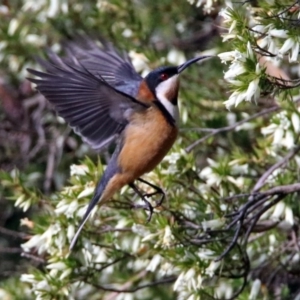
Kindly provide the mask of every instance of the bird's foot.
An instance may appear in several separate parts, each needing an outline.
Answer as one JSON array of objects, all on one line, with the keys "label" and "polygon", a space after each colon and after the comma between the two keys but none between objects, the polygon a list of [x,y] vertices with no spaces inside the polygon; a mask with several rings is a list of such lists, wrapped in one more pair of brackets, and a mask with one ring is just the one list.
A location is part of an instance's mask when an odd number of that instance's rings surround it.
[{"label": "bird's foot", "polygon": [[149,215],[147,219],[147,223],[149,223],[151,220],[153,213],[153,207],[150,202],[143,197],[142,196],[142,200],[143,200],[145,204],[143,205],[134,205],[131,207],[135,209],[139,209],[141,208],[149,211]]},{"label": "bird's foot", "polygon": [[146,209],[149,210],[149,215],[147,219],[147,223],[149,223],[151,221],[153,213],[153,207],[149,201],[145,199],[144,195],[142,198],[145,203]]},{"label": "bird's foot", "polygon": [[161,195],[159,200],[157,201],[155,201],[155,205],[154,208],[161,206],[163,202],[165,197],[165,193],[162,191],[155,191],[157,192],[143,194],[142,200],[143,199],[145,202],[145,199],[143,198],[147,197],[147,198],[152,197],[158,194],[160,194]]}]

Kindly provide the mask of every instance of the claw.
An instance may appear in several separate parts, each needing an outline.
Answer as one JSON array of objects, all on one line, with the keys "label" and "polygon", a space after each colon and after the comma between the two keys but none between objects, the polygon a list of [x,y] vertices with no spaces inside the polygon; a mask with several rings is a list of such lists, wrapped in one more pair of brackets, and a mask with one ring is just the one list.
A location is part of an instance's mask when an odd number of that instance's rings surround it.
[{"label": "claw", "polygon": [[157,191],[152,193],[143,194],[143,197],[147,197],[148,198],[158,194],[161,194],[160,200],[158,201],[156,201],[156,203],[154,207],[155,208],[161,206],[163,202],[165,197],[165,193],[161,191]]}]

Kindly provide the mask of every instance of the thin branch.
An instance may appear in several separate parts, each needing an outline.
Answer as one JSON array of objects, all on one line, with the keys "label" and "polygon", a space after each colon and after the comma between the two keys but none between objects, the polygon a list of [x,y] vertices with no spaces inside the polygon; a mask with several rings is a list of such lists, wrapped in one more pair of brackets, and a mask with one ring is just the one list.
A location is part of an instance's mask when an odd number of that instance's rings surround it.
[{"label": "thin branch", "polygon": [[46,260],[38,256],[25,252],[24,252],[20,255],[23,257],[25,257],[33,260],[34,261],[35,261],[40,264],[45,264],[46,262]]},{"label": "thin branch", "polygon": [[279,17],[288,11],[296,5],[297,5],[298,1],[299,0],[296,0],[294,3],[288,6],[287,7],[287,8],[277,14],[266,17],[264,17],[264,19],[268,19],[277,18]]},{"label": "thin branch", "polygon": [[245,235],[244,234],[243,240],[244,240],[243,244],[246,244],[251,233],[254,227],[259,220],[262,215],[268,210],[283,199],[285,196],[286,195],[283,194],[279,195],[272,201],[267,205],[262,208],[255,216],[251,224],[248,228]]},{"label": "thin branch", "polygon": [[27,240],[27,239],[31,236],[27,234],[22,232],[19,232],[12,230],[2,227],[0,227],[0,233],[4,235],[8,235],[9,236],[17,239],[18,238]]},{"label": "thin branch", "polygon": [[22,251],[22,248],[20,248],[14,247],[15,248],[9,247],[0,247],[0,253],[7,253],[9,254],[22,253],[23,249]]},{"label": "thin branch", "polygon": [[97,284],[86,281],[86,283],[91,285],[101,290],[119,293],[133,293],[141,289],[142,289],[158,285],[163,284],[171,283],[175,281],[178,278],[175,276],[171,276],[159,280],[150,282],[145,284],[142,284],[136,287],[132,288],[119,289],[107,286]]},{"label": "thin branch", "polygon": [[217,262],[223,259],[234,247],[237,243],[238,238],[241,231],[241,230],[243,219],[241,219],[238,223],[236,231],[232,240],[230,243],[222,253],[222,254],[214,260]]},{"label": "thin branch", "polygon": [[232,125],[216,129],[212,132],[208,134],[202,138],[196,141],[186,148],[185,149],[186,152],[191,152],[193,148],[194,148],[209,138],[218,134],[225,132],[231,131],[235,129],[239,126],[254,119],[267,114],[278,111],[282,109],[280,106],[273,106],[273,107],[263,110],[260,112],[246,118]]},{"label": "thin branch", "polygon": [[293,193],[298,192],[300,191],[300,183],[297,183],[288,185],[277,186],[273,188],[259,193],[262,195],[268,196],[270,195],[283,194],[285,195]]},{"label": "thin branch", "polygon": [[[244,235],[242,239],[242,245],[246,245],[248,241],[250,234],[255,230],[255,226],[263,214],[289,194],[295,193],[300,191],[300,183],[297,183],[288,185],[278,186],[271,189],[257,193],[258,192],[251,194],[249,198],[250,200],[246,203],[235,213],[226,217],[234,217],[232,221],[227,225],[226,229],[230,230],[235,226],[235,232],[233,237],[230,243],[222,253],[216,260],[217,261],[222,259],[237,245],[242,229],[243,228],[247,227],[246,233]],[[271,224],[272,226],[267,226],[263,229],[267,230],[271,229],[274,224]],[[267,203],[273,196],[277,197]],[[261,232],[264,230],[260,227],[259,230]]]},{"label": "thin branch", "polygon": [[291,150],[288,154],[275,164],[266,171],[259,179],[252,190],[252,193],[256,193],[258,191],[265,185],[266,181],[273,172],[278,169],[286,165],[290,159],[292,159],[300,150],[300,146],[297,146],[297,147]]}]

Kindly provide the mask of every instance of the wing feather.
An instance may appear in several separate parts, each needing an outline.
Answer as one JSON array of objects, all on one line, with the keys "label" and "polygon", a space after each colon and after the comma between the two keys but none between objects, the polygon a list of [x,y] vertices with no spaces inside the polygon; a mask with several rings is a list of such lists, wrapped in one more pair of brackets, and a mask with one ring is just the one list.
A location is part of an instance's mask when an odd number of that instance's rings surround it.
[{"label": "wing feather", "polygon": [[[66,61],[51,53],[49,61],[39,60],[46,70],[45,72],[29,69],[27,70],[40,79],[30,78],[28,79],[36,84],[39,91],[53,104],[59,115],[63,117],[74,129],[76,133],[80,134],[84,140],[94,148],[98,150],[110,143],[120,134],[128,122],[128,118],[133,111],[140,110],[145,110],[148,106],[140,102],[130,95],[114,88],[106,81],[105,74],[113,74],[106,71],[103,76],[96,75],[95,71],[88,68],[90,61],[88,58],[86,63],[77,60],[77,57],[69,57]],[[109,58],[122,62],[126,67],[126,63],[113,52]],[[101,53],[101,57],[106,56]]]}]

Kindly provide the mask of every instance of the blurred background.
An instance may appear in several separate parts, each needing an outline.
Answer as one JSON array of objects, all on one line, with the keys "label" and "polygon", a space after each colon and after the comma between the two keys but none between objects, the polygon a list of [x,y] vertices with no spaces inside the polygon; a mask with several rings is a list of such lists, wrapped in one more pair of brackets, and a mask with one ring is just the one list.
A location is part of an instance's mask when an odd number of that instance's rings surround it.
[{"label": "blurred background", "polygon": [[[96,162],[97,153],[91,151],[55,113],[42,96],[36,93],[33,86],[25,79],[28,75],[26,68],[39,68],[35,61],[35,57],[44,57],[48,47],[59,53],[59,43],[79,33],[85,33],[95,36],[99,35],[111,41],[118,48],[130,52],[136,66],[144,75],[149,70],[162,65],[178,64],[187,58],[204,53],[216,53],[221,43],[217,3],[213,11],[204,12],[187,1],[176,2],[168,0],[155,1],[147,0],[135,1],[129,0],[99,1],[89,0],[85,1],[33,0],[4,0],[0,6],[0,161],[1,179],[4,183],[7,174],[19,171],[24,187],[35,188],[45,194],[60,190],[68,181],[70,164],[77,164],[87,155]],[[181,97],[186,99],[180,105],[183,116],[182,128],[218,126],[225,122],[224,108],[222,104],[226,97],[221,79],[222,67],[218,60],[211,60],[200,66],[193,67],[182,76]],[[13,185],[6,187],[2,184],[0,188],[0,280],[23,273],[27,269],[26,261],[20,258],[21,249],[20,244],[26,235],[19,232],[20,220],[38,213],[38,207],[25,213],[14,207],[14,203],[10,200],[14,193]],[[197,132],[182,131],[183,145],[187,145],[197,137]],[[199,154],[199,164],[206,159],[202,153],[210,150],[203,148]],[[213,112],[220,111],[216,118],[211,118]],[[17,181],[14,188],[18,188]]]},{"label": "blurred background", "polygon": [[[60,43],[80,34],[104,37],[122,51],[128,52],[137,70],[143,75],[155,68],[164,65],[177,65],[197,55],[211,55],[234,50],[231,41],[221,41],[226,26],[219,14],[230,1],[118,0],[1,0],[0,6],[0,300],[3,286],[12,296],[4,299],[24,299],[24,290],[29,300],[28,286],[15,292],[16,283],[20,282],[20,275],[31,271],[41,278],[48,272],[45,267],[49,263],[45,254],[39,255],[38,250],[22,253],[21,245],[34,234],[42,233],[48,228],[62,188],[70,184],[83,187],[88,180],[93,181],[95,175],[87,174],[85,180],[70,179],[70,165],[85,163],[96,175],[111,153],[111,149],[99,156],[80,140],[56,113],[46,100],[34,90],[34,86],[26,79],[29,75],[25,68],[40,69],[35,58],[45,57],[48,49],[62,54]],[[211,299],[217,289],[224,299],[232,296],[234,291],[242,286],[243,277],[251,281],[252,288],[248,285],[240,299],[249,299],[253,287],[263,300],[268,295],[273,299],[290,299],[299,293],[300,280],[299,263],[299,193],[290,192],[284,203],[276,200],[264,220],[249,239],[249,244],[242,249],[237,246],[232,254],[227,255],[225,265],[213,265],[213,259],[205,251],[220,255],[231,241],[233,231],[218,242],[218,229],[223,227],[227,212],[236,212],[249,198],[242,193],[249,193],[262,175],[290,151],[287,144],[293,134],[293,143],[298,144],[300,121],[286,125],[278,139],[283,141],[281,147],[274,148],[273,137],[262,132],[269,124],[280,127],[283,118],[290,119],[292,114],[300,120],[298,107],[285,99],[274,97],[276,91],[285,88],[284,84],[277,88],[278,78],[296,79],[299,69],[299,64],[290,65],[286,57],[281,66],[275,64],[271,66],[277,79],[273,80],[262,72],[260,83],[261,96],[256,103],[244,102],[230,111],[223,105],[230,95],[230,86],[223,78],[226,67],[216,58],[195,65],[182,74],[179,102],[181,116],[180,135],[171,153],[154,173],[155,182],[166,189],[171,200],[168,207],[146,226],[150,233],[163,232],[171,227],[176,240],[182,242],[181,238],[187,236],[185,252],[175,247],[159,252],[154,242],[141,256],[147,264],[157,253],[176,268],[166,285],[154,286],[144,299],[175,299],[178,294],[172,285],[180,275],[188,277],[189,271],[197,268],[197,278],[206,289],[195,288],[193,294]],[[244,34],[257,52],[257,37],[247,28],[248,20],[243,23],[243,16],[253,20],[260,9],[265,16],[264,23],[268,22],[269,7],[281,9],[285,1],[243,1],[238,3],[233,15],[238,20],[236,30]],[[291,155],[288,163],[266,182],[265,189],[299,181],[299,157]],[[108,224],[113,228],[119,219],[125,218],[133,228],[137,224],[145,224],[145,217],[138,219],[130,210],[114,209]],[[122,283],[131,280],[131,273],[124,272],[129,264],[124,259],[124,265],[111,275],[113,279]],[[249,60],[248,66],[252,73],[241,74],[250,82],[255,71],[255,59],[265,51]],[[95,299],[103,299],[94,291],[102,290],[95,275],[93,288],[84,295],[93,295]],[[71,283],[78,281],[78,261],[72,257],[68,262],[74,268]],[[210,245],[205,242],[207,230],[213,223],[217,228]],[[295,15],[300,11],[298,2],[289,1],[291,14]],[[148,272],[140,281],[155,282],[155,272]],[[289,26],[299,37],[299,16]],[[113,239],[110,232],[102,239],[109,245]],[[299,93],[298,81],[291,97]],[[132,194],[125,193],[121,199],[131,198]],[[249,229],[249,224],[244,225],[242,235]],[[134,232],[126,242],[139,235]],[[63,224],[65,215],[56,219]],[[247,120],[239,126],[235,126],[239,120]],[[267,89],[271,86],[276,90],[273,94]],[[275,115],[281,109],[286,115]],[[226,278],[226,281],[217,284],[217,280]],[[108,299],[116,299],[108,292]],[[198,146],[191,146],[196,141],[200,141]],[[116,234],[114,239],[124,241]],[[226,128],[215,133],[216,128]],[[254,219],[249,212],[249,222]],[[133,297],[117,299],[142,299]],[[251,259],[251,271],[247,254]],[[256,116],[254,120],[246,118]]]}]

